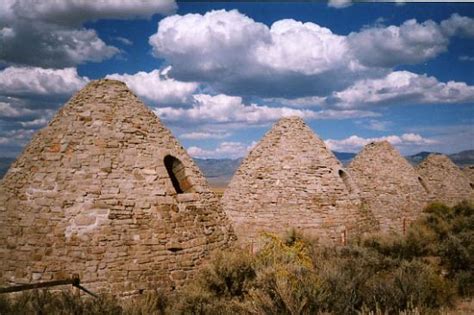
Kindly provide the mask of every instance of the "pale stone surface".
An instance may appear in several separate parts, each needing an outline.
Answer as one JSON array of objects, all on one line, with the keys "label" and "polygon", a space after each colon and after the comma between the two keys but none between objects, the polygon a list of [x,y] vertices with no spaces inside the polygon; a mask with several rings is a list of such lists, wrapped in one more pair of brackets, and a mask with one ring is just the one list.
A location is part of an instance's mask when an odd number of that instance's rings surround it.
[{"label": "pale stone surface", "polygon": [[467,166],[463,168],[462,169],[463,173],[467,176],[470,182],[470,186],[473,190],[474,188],[474,165],[469,165],[471,166]]},{"label": "pale stone surface", "polygon": [[430,154],[415,168],[422,179],[429,193],[430,201],[437,202],[441,202],[447,205],[452,206],[461,201],[464,200],[474,201],[474,191],[470,184],[470,180],[446,155],[438,154]]},{"label": "pale stone surface", "polygon": [[[77,94],[61,109],[47,126],[36,134],[5,176],[0,187],[0,282],[7,285],[64,278],[78,272],[82,283],[89,289],[124,294],[158,286],[171,288],[179,285],[193,277],[193,273],[210,251],[228,246],[235,238],[229,221],[222,210],[216,197],[210,190],[203,175],[171,133],[149,109],[119,81],[102,80],[91,83]],[[185,178],[192,193],[178,195],[163,162],[166,155],[170,155],[182,162],[179,176]]]},{"label": "pale stone surface", "polygon": [[318,237],[322,241],[340,243],[345,231],[346,237],[351,237],[368,225],[367,213],[359,208],[360,204],[356,188],[340,163],[324,144],[299,117],[281,118],[248,155],[244,160],[231,181],[222,198],[224,209],[233,222],[236,233],[241,242],[258,242],[259,233],[263,231],[273,232],[281,234],[291,228],[297,228]]},{"label": "pale stone surface", "polygon": [[378,222],[379,228],[383,231],[388,231],[392,230],[402,233],[404,228],[418,217],[426,204],[428,197],[427,192],[422,185],[414,168],[408,163],[390,143],[386,141],[367,144],[363,149],[351,162],[347,168],[355,183],[360,189],[362,201],[371,211]]}]

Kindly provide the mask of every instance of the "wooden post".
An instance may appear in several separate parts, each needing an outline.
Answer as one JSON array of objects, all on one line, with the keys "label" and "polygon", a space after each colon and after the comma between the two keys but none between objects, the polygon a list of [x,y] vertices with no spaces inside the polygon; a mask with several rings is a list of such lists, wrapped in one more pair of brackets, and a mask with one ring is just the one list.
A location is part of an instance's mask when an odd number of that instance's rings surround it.
[{"label": "wooden post", "polygon": [[8,293],[17,292],[34,289],[44,288],[62,285],[71,285],[76,288],[82,290],[92,296],[97,298],[98,296],[92,292],[85,288],[80,285],[80,280],[79,275],[75,274],[70,278],[63,280],[57,280],[37,283],[18,285],[4,288],[0,288],[0,293]]}]

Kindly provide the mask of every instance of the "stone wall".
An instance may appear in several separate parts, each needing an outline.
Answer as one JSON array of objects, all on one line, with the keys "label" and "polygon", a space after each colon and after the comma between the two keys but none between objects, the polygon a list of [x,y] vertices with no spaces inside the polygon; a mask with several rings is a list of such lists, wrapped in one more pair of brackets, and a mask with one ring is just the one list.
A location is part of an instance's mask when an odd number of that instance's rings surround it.
[{"label": "stone wall", "polygon": [[[130,294],[157,287],[173,288],[192,278],[195,270],[212,250],[227,247],[235,238],[231,227],[214,194],[210,191],[202,174],[168,129],[163,126],[157,117],[119,81],[101,80],[91,83],[77,94],[57,113],[48,126],[37,133],[7,173],[0,186],[0,280],[4,285],[62,279],[78,273],[84,286],[94,291],[106,291],[122,294]],[[176,177],[187,182],[185,193],[177,194],[163,161],[168,154],[183,163]]]},{"label": "stone wall", "polygon": [[418,180],[418,176],[414,169],[399,153],[391,144],[386,141],[367,144],[363,149],[351,162],[348,166],[348,170],[357,186],[359,187],[363,204],[369,208],[378,222],[379,228],[383,231],[393,230],[401,233],[408,224],[417,218],[425,205],[428,198],[427,193],[421,182]]},{"label": "stone wall", "polygon": [[463,200],[469,200],[474,201],[474,191],[471,187],[469,178],[445,155],[437,154],[431,154],[421,162],[416,168],[418,173],[424,182],[429,193],[430,201],[435,201],[444,203],[450,206],[452,206]]},{"label": "stone wall", "polygon": [[242,163],[225,192],[222,201],[225,211],[234,224],[234,228],[241,242],[245,243],[252,242],[259,243],[259,233],[265,231],[282,234],[291,228],[296,228],[319,238],[323,241],[342,242],[344,237],[351,237],[362,229],[369,222],[367,213],[359,209],[360,203],[357,190],[349,176],[340,163],[324,144],[299,117],[281,118],[247,156]]},{"label": "stone wall", "polygon": [[469,179],[470,183],[470,186],[473,190],[474,188],[474,165],[470,165],[470,166],[463,167],[462,170],[465,176]]}]

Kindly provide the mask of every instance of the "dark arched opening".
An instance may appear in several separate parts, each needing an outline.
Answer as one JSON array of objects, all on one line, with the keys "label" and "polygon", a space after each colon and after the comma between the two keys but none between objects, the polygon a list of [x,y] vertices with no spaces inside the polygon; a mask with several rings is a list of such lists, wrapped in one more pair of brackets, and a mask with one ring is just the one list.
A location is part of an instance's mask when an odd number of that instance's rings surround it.
[{"label": "dark arched opening", "polygon": [[423,187],[428,194],[429,192],[428,187],[427,187],[425,182],[424,181],[421,177],[418,177],[418,180],[419,182]]},{"label": "dark arched opening", "polygon": [[185,172],[185,168],[181,161],[171,155],[167,155],[164,159],[164,164],[172,183],[175,190],[177,194],[190,192],[192,191],[192,187],[187,178]]},{"label": "dark arched opening", "polygon": [[346,187],[351,194],[353,190],[353,189],[352,185],[351,185],[349,177],[346,172],[341,169],[338,172],[338,173],[340,177],[343,181]]},{"label": "dark arched opening", "polygon": [[471,190],[472,188],[474,191],[474,184],[472,183],[470,183]]}]

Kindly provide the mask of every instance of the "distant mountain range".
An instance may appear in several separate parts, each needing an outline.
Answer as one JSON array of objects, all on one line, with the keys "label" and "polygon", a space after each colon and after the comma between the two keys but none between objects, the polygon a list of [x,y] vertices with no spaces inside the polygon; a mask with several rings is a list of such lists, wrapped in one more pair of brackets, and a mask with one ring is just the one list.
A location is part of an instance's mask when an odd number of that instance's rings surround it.
[{"label": "distant mountain range", "polygon": [[[448,156],[454,163],[460,167],[462,167],[470,165],[474,165],[474,150],[467,150],[465,151],[461,151],[461,152],[448,155]],[[422,161],[424,159],[430,154],[433,153],[437,153],[435,152],[428,152],[424,151],[414,155],[406,156],[405,157],[412,165],[416,165]]]},{"label": "distant mountain range", "polygon": [[[242,162],[242,158],[236,159],[204,159],[194,158],[196,163],[202,171],[208,180],[210,185],[214,187],[225,187],[229,182],[235,172]],[[461,167],[469,165],[474,165],[474,150],[468,150],[453,154],[448,155],[454,163]],[[424,152],[426,151],[404,157],[413,165],[418,164],[432,152]],[[340,152],[333,152],[338,159],[346,166],[355,157],[356,153]],[[0,158],[0,177],[1,179],[8,169],[10,165],[14,160],[13,158]]]}]

